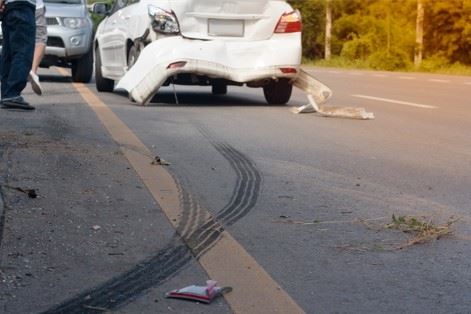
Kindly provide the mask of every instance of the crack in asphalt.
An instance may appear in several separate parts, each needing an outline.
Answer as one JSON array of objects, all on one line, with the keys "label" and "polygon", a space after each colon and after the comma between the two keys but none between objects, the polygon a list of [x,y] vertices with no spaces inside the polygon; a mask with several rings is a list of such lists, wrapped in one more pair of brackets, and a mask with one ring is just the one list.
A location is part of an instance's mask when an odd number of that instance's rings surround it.
[{"label": "crack in asphalt", "polygon": [[254,163],[243,154],[228,144],[212,139],[204,129],[199,128],[200,132],[204,135],[218,152],[225,158],[236,173],[237,179],[230,201],[214,216],[208,216],[199,206],[192,196],[183,190],[181,184],[177,182],[179,190],[183,216],[176,229],[176,233],[166,247],[149,259],[140,263],[129,271],[108,281],[101,285],[86,291],[42,313],[44,314],[71,313],[101,313],[100,309],[115,310],[131,302],[151,288],[156,287],[165,281],[173,277],[189,265],[193,258],[198,259],[202,256],[218,242],[224,229],[223,225],[232,225],[247,215],[257,202],[263,178]]}]

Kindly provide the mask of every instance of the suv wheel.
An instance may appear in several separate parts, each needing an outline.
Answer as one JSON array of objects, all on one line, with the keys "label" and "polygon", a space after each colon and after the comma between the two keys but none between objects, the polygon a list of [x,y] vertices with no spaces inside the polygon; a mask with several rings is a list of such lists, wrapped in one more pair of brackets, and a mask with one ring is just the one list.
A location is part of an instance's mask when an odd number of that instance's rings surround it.
[{"label": "suv wheel", "polygon": [[74,61],[72,64],[72,78],[73,82],[77,82],[86,83],[90,82],[93,72],[93,51],[91,48],[86,54],[79,59]]},{"label": "suv wheel", "polygon": [[226,84],[220,83],[216,83],[212,85],[212,94],[215,95],[226,95],[228,90],[228,86]]},{"label": "suv wheel", "polygon": [[272,81],[267,85],[263,87],[264,95],[267,102],[272,105],[283,105],[287,103],[291,97],[293,87],[287,79],[281,79],[277,81]]},{"label": "suv wheel", "polygon": [[103,92],[112,92],[114,88],[114,80],[108,79],[103,77],[101,69],[102,64],[101,63],[101,57],[99,48],[97,46],[95,54],[96,55],[95,66],[95,77],[96,87],[98,91]]}]

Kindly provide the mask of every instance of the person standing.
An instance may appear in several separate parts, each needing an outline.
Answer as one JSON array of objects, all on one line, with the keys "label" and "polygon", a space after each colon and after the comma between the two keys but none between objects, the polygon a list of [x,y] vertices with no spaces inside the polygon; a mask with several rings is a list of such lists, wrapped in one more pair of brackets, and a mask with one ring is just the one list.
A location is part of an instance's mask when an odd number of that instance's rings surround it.
[{"label": "person standing", "polygon": [[23,99],[21,94],[27,83],[27,79],[32,66],[35,44],[35,18],[36,0],[0,0],[0,10],[2,13],[2,24],[3,42],[2,53],[0,62],[1,98],[1,107],[7,109],[33,110],[36,108]]},{"label": "person standing", "polygon": [[29,74],[28,78],[31,84],[32,90],[38,95],[42,95],[42,90],[37,73],[38,68],[44,55],[47,41],[47,24],[45,15],[46,9],[43,0],[36,0],[36,10],[35,14],[36,26],[36,30],[35,47],[32,68]]}]

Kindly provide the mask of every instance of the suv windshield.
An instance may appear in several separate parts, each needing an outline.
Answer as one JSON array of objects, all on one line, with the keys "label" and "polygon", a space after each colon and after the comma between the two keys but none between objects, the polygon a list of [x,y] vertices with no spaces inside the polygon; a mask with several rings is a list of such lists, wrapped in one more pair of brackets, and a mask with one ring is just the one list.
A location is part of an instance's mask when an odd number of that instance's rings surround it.
[{"label": "suv windshield", "polygon": [[71,4],[82,4],[82,0],[44,0],[45,3],[54,3]]}]

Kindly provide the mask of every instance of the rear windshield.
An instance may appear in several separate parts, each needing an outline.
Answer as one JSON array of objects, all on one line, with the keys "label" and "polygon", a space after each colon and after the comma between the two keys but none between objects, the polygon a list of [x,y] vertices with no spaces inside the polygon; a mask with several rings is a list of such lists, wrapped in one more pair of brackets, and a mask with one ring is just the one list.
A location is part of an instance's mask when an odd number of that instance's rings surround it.
[{"label": "rear windshield", "polygon": [[82,4],[83,2],[83,0],[44,0],[45,3],[53,3],[70,4]]}]

